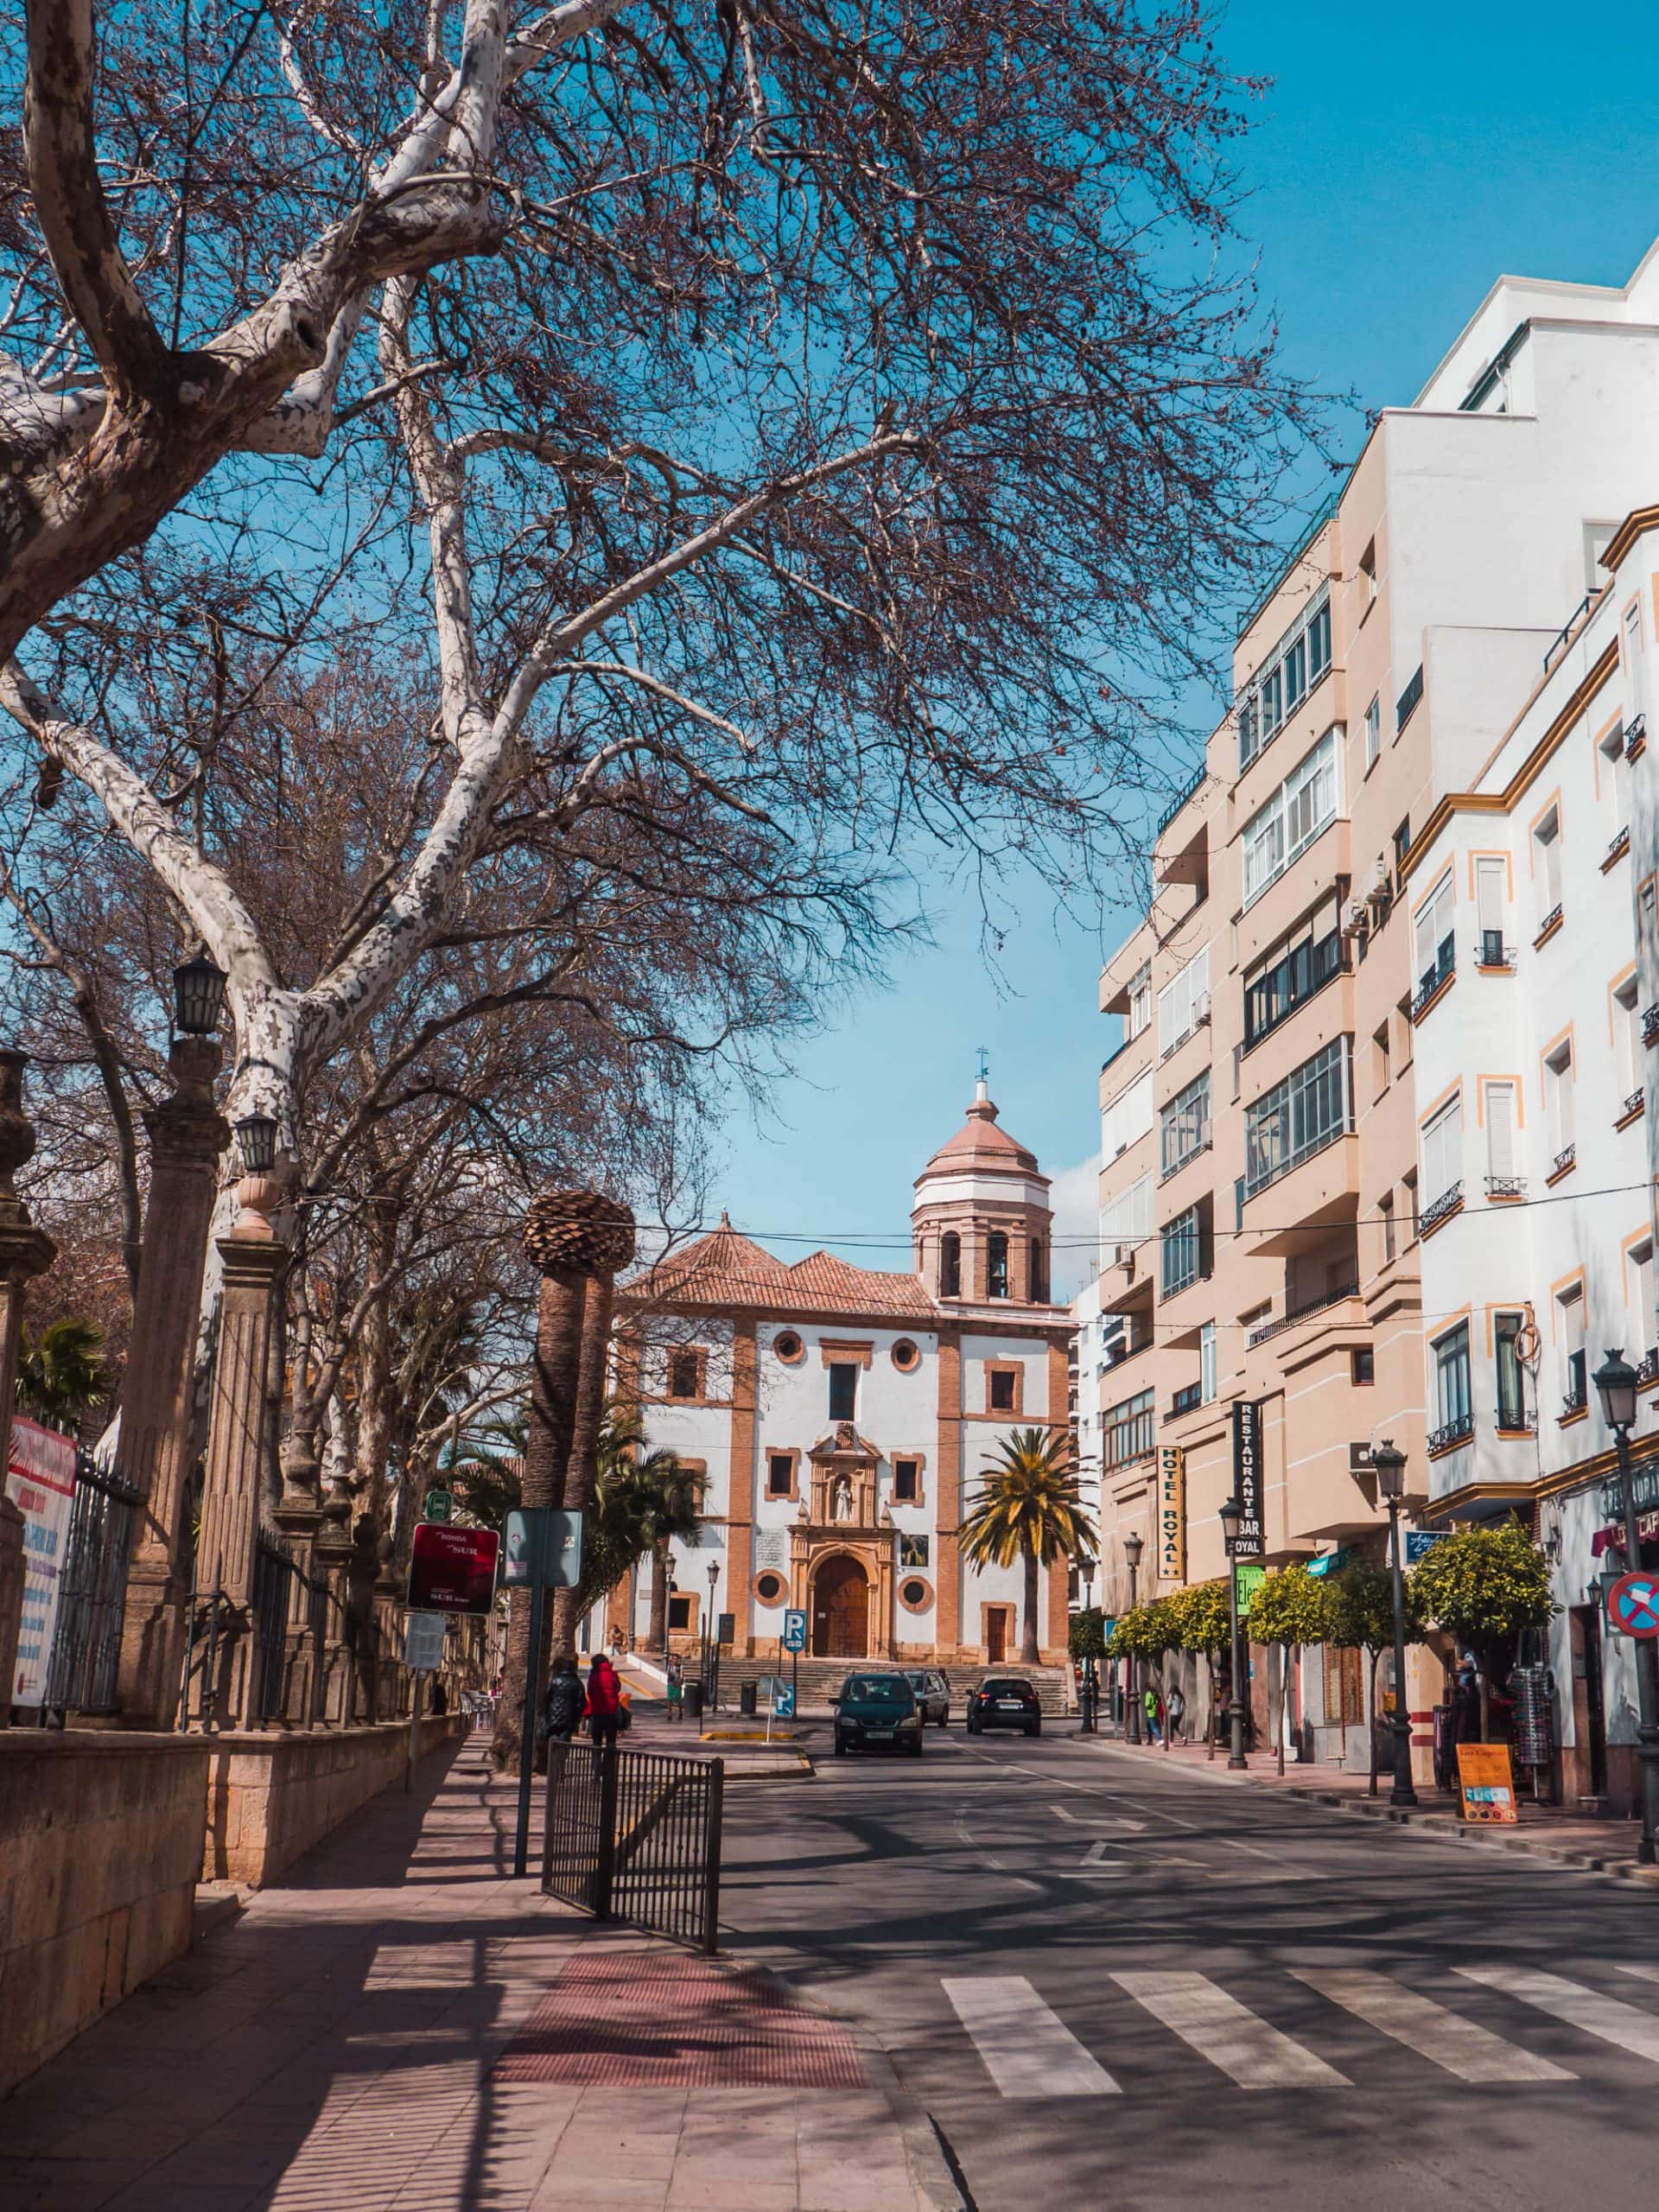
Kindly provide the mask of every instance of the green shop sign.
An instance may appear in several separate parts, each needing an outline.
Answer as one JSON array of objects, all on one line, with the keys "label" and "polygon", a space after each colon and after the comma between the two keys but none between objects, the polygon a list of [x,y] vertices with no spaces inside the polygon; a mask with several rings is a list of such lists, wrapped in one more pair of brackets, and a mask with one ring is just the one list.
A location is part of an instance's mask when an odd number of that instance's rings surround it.
[{"label": "green shop sign", "polygon": [[1251,1563],[1242,1563],[1236,1566],[1238,1611],[1241,1620],[1248,1617],[1255,1593],[1266,1579],[1267,1570],[1263,1566]]}]

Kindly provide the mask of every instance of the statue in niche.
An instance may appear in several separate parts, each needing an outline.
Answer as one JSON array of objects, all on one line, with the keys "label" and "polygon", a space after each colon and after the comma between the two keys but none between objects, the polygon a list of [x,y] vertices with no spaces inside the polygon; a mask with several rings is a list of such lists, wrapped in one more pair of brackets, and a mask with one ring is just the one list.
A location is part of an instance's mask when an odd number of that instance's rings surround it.
[{"label": "statue in niche", "polygon": [[853,1502],[850,1478],[843,1474],[836,1478],[833,1487],[831,1514],[833,1521],[838,1523],[850,1523],[853,1518]]},{"label": "statue in niche", "polygon": [[848,1452],[855,1448],[856,1440],[855,1430],[851,1423],[843,1422],[837,1425],[836,1432],[836,1449],[839,1452]]}]

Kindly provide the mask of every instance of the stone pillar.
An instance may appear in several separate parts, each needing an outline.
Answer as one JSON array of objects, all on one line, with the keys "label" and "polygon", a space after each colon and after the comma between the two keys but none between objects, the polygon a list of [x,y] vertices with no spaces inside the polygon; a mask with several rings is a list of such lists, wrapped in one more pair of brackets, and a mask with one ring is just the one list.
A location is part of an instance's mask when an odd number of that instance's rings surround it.
[{"label": "stone pillar", "polygon": [[245,1177],[236,1187],[243,1211],[229,1235],[217,1241],[223,1267],[223,1298],[213,1375],[206,1473],[198,1542],[196,1586],[199,1601],[220,1596],[220,1678],[211,1688],[211,1706],[222,1725],[245,1718],[255,1536],[258,1524],[261,1486],[270,1441],[268,1397],[270,1353],[279,1294],[290,1255],[275,1236],[269,1218],[280,1201],[281,1187],[274,1174]]},{"label": "stone pillar", "polygon": [[10,1434],[16,1391],[22,1306],[28,1283],[50,1266],[57,1253],[54,1242],[35,1225],[15,1189],[14,1174],[33,1154],[36,1137],[22,1105],[22,1072],[29,1056],[10,1049],[0,1051],[0,1726],[4,1725],[10,1704],[27,1563],[22,1547],[24,1516],[6,1494],[5,1477],[10,1466]]},{"label": "stone pillar", "polygon": [[130,1554],[119,1669],[118,1697],[124,1726],[147,1730],[171,1728],[177,1711],[189,1577],[181,1560],[193,1429],[193,1383],[204,1264],[217,1187],[218,1163],[230,1135],[213,1101],[211,1086],[219,1064],[219,1048],[211,1038],[178,1038],[168,1057],[174,1094],[144,1116],[150,1141],[151,1175],[121,1408],[119,1460],[123,1474],[145,1494]]}]

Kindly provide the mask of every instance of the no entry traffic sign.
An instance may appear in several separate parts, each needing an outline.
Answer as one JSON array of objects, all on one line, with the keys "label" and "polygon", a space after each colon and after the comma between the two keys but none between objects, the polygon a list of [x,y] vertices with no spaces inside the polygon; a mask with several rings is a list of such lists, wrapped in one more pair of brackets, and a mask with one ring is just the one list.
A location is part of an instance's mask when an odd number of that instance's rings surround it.
[{"label": "no entry traffic sign", "polygon": [[1616,1632],[1638,1638],[1659,1638],[1659,1573],[1649,1571],[1636,1571],[1623,1575],[1608,1590],[1605,1611],[1610,1626]]},{"label": "no entry traffic sign", "polygon": [[499,1538],[496,1530],[423,1522],[417,1524],[413,1533],[407,1604],[413,1610],[478,1615],[488,1614],[493,1599]]}]

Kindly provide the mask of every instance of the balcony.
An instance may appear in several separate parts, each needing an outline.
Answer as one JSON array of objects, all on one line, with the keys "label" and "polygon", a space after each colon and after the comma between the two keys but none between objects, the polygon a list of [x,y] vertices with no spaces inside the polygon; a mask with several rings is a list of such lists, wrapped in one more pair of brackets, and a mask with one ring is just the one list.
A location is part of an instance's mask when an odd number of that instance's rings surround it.
[{"label": "balcony", "polygon": [[1211,1126],[1207,1122],[1203,1127],[1198,1141],[1192,1144],[1162,1167],[1159,1179],[1160,1186],[1169,1181],[1193,1161],[1211,1149],[1213,1141]]},{"label": "balcony", "polygon": [[1506,1405],[1501,1402],[1497,1409],[1496,1429],[1499,1438],[1521,1438],[1535,1434],[1537,1427],[1536,1410],[1516,1405]]},{"label": "balcony", "polygon": [[1426,1238],[1462,1209],[1464,1202],[1461,1180],[1448,1185],[1422,1212],[1419,1226],[1420,1236]]},{"label": "balcony", "polygon": [[1651,1047],[1659,1042],[1659,1002],[1644,1010],[1642,1023],[1642,1035],[1644,1046]]},{"label": "balcony", "polygon": [[1414,1023],[1419,1021],[1450,984],[1455,974],[1455,940],[1449,933],[1440,943],[1434,960],[1420,976],[1413,998],[1411,1012]]},{"label": "balcony", "polygon": [[1475,949],[1475,965],[1483,972],[1514,971],[1516,963],[1516,948],[1504,943],[1502,931],[1484,931]]},{"label": "balcony", "polygon": [[1643,1385],[1659,1380],[1659,1347],[1650,1347],[1644,1353],[1637,1368],[1638,1385]]},{"label": "balcony", "polygon": [[1426,1450],[1428,1457],[1434,1458],[1471,1440],[1474,1427],[1472,1412],[1465,1412],[1448,1422],[1429,1432],[1426,1440]]},{"label": "balcony", "polygon": [[1174,1393],[1170,1402],[1169,1418],[1175,1419],[1198,1408],[1203,1402],[1201,1383],[1195,1382],[1184,1387]]},{"label": "balcony", "polygon": [[1576,1144],[1569,1144],[1554,1156],[1550,1171],[1546,1179],[1548,1185],[1552,1185],[1573,1171],[1576,1165]]},{"label": "balcony", "polygon": [[1584,1382],[1577,1379],[1562,1396],[1562,1410],[1559,1418],[1561,1426],[1573,1421],[1586,1414],[1588,1405],[1586,1390]]},{"label": "balcony", "polygon": [[1247,1349],[1253,1349],[1319,1312],[1325,1311],[1357,1294],[1359,1285],[1357,1280],[1344,1283],[1316,1298],[1306,1300],[1279,1315],[1253,1325],[1247,1333]]},{"label": "balcony", "polygon": [[1422,698],[1424,691],[1424,668],[1420,665],[1396,701],[1396,734],[1403,728]]},{"label": "balcony", "polygon": [[1563,906],[1558,902],[1545,917],[1535,936],[1533,942],[1535,950],[1539,949],[1560,929],[1563,920]]},{"label": "balcony", "polygon": [[1621,1130],[1630,1126],[1643,1114],[1645,1107],[1645,1087],[1640,1086],[1625,1098],[1616,1118],[1614,1126],[1617,1130]]},{"label": "balcony", "polygon": [[1600,864],[1600,871],[1605,874],[1610,871],[1614,865],[1629,852],[1630,842],[1630,830],[1627,824],[1617,830]]},{"label": "balcony", "polygon": [[1627,761],[1634,762],[1645,749],[1646,739],[1645,715],[1638,714],[1626,727],[1624,735],[1624,755]]},{"label": "balcony", "polygon": [[1154,841],[1160,838],[1185,805],[1204,786],[1208,772],[1206,766],[1201,764],[1194,775],[1167,806],[1159,818]]},{"label": "balcony", "polygon": [[1513,1203],[1524,1200],[1527,1189],[1527,1179],[1524,1176],[1504,1175],[1488,1175],[1485,1179],[1485,1192],[1489,1201],[1495,1203]]},{"label": "balcony", "polygon": [[1244,1049],[1247,1053],[1338,976],[1350,969],[1349,948],[1338,931],[1332,931],[1321,940],[1305,939],[1247,986],[1244,996]]}]

